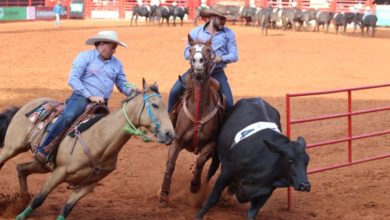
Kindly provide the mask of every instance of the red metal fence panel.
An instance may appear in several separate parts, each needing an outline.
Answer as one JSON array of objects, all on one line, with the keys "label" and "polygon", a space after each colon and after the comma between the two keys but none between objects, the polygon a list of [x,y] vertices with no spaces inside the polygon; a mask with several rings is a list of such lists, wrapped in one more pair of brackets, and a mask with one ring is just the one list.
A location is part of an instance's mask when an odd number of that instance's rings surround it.
[{"label": "red metal fence panel", "polygon": [[[381,159],[385,158],[390,157],[390,152],[380,155],[376,156],[357,160],[353,160],[352,155],[352,144],[353,140],[361,139],[381,135],[390,134],[390,129],[357,135],[352,135],[352,116],[376,112],[382,111],[386,111],[390,110],[390,105],[382,107],[376,108],[366,109],[357,111],[353,111],[352,106],[352,92],[361,90],[374,89],[386,87],[390,87],[390,83],[386,84],[377,85],[360,87],[325,91],[304,93],[286,94],[286,118],[287,136],[291,138],[291,125],[294,124],[338,118],[347,117],[348,119],[348,133],[347,137],[339,139],[328,140],[320,142],[307,145],[307,148],[311,148],[343,142],[348,142],[348,161],[344,163],[337,164],[325,167],[315,169],[308,171],[308,174],[316,173],[334,169],[348,166],[369,161]],[[347,93],[348,111],[343,113],[327,115],[323,115],[316,117],[307,118],[301,119],[291,119],[291,106],[290,99],[294,97],[303,97],[327,94],[332,94],[334,93]],[[288,208],[291,209],[291,190],[289,187],[288,192]]]}]

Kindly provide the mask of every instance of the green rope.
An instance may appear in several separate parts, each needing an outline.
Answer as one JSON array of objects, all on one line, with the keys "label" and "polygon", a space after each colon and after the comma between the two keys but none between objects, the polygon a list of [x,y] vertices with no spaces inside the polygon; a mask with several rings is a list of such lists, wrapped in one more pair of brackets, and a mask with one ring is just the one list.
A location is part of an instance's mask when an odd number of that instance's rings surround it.
[{"label": "green rope", "polygon": [[16,220],[22,220],[26,218],[33,210],[31,207],[32,206],[28,206],[22,213],[17,216],[16,215]]},{"label": "green rope", "polygon": [[141,137],[144,142],[151,142],[152,140],[151,138],[147,136],[144,132],[136,128],[129,118],[126,112],[127,103],[128,102],[124,103],[122,109],[124,114],[127,121],[127,125],[126,126],[123,130],[128,133],[132,135],[139,136]]}]

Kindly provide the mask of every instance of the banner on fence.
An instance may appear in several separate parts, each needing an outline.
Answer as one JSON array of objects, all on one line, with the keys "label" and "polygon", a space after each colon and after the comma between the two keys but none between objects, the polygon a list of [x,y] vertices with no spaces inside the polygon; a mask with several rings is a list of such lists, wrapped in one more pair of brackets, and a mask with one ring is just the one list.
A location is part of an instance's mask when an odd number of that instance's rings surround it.
[{"label": "banner on fence", "polygon": [[73,0],[70,4],[70,18],[84,18],[84,0]]},{"label": "banner on fence", "polygon": [[0,21],[3,20],[27,20],[27,11],[26,7],[7,7],[5,8],[0,8]]},{"label": "banner on fence", "polygon": [[377,5],[376,8],[376,15],[378,18],[377,25],[380,26],[390,26],[390,6],[386,5]]}]

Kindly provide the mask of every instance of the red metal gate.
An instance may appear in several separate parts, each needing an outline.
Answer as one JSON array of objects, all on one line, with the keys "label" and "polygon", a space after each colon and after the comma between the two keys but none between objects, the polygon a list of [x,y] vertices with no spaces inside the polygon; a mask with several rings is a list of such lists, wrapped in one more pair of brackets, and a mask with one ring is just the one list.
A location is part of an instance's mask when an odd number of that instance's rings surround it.
[{"label": "red metal gate", "polygon": [[[312,148],[344,142],[348,142],[348,160],[347,162],[308,171],[308,174],[312,174],[334,169],[349,166],[356,164],[379,159],[390,157],[390,152],[385,154],[358,160],[353,160],[352,155],[352,144],[353,140],[361,139],[381,135],[390,134],[390,129],[357,135],[352,135],[352,116],[375,112],[384,111],[390,110],[390,105],[388,106],[377,108],[367,109],[356,111],[352,111],[352,92],[355,91],[379,88],[390,87],[390,83],[386,84],[361,87],[343,89],[304,93],[286,94],[286,118],[287,136],[291,138],[291,125],[296,124],[308,122],[318,121],[336,118],[348,117],[348,136],[340,139],[329,140],[317,143],[309,144],[308,143],[307,148]],[[347,112],[329,115],[323,115],[316,117],[301,119],[291,119],[291,110],[290,99],[294,97],[312,96],[317,95],[330,94],[334,93],[347,93],[348,108]],[[290,210],[292,205],[291,196],[291,188],[288,188],[288,209]]]}]

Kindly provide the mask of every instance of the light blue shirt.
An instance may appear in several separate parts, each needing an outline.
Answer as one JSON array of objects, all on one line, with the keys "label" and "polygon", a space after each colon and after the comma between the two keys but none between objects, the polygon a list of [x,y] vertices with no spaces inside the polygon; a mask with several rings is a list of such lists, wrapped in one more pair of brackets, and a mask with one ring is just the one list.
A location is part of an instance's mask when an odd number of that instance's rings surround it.
[{"label": "light blue shirt", "polygon": [[60,4],[56,4],[53,9],[53,13],[56,14],[60,14],[61,15],[62,14],[62,10],[63,10],[61,5]]},{"label": "light blue shirt", "polygon": [[[218,68],[220,67],[225,68],[227,63],[232,63],[238,61],[238,57],[237,46],[234,32],[230,29],[226,27],[222,31],[218,31],[215,35],[212,40],[212,48],[216,54],[222,58],[222,62],[217,63],[215,67]],[[190,36],[195,40],[199,41],[206,42],[212,37],[212,34],[208,32],[205,28],[208,23],[204,24],[195,28],[190,32]],[[190,46],[187,42],[184,54],[185,59],[188,60],[189,58],[189,50]]]},{"label": "light blue shirt", "polygon": [[115,84],[119,91],[127,96],[131,95],[131,89],[128,85],[128,81],[126,79],[121,62],[113,56],[110,60],[105,61],[99,58],[99,52],[95,49],[93,50],[85,51],[80,53],[73,62],[71,72],[69,78],[68,83],[76,93],[81,95],[87,98],[91,96],[97,96],[102,97],[105,99],[109,99],[112,95],[114,84]]}]

